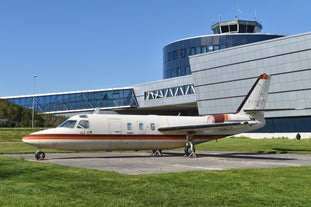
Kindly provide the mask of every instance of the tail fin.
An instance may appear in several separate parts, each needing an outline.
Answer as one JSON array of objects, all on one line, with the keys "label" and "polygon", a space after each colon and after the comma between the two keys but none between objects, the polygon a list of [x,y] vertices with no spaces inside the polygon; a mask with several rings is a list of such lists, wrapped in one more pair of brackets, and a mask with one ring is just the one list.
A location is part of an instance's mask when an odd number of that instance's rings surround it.
[{"label": "tail fin", "polygon": [[267,74],[265,73],[260,75],[243,101],[236,111],[236,114],[248,114],[254,112],[259,112],[265,108],[268,93],[271,77]]}]

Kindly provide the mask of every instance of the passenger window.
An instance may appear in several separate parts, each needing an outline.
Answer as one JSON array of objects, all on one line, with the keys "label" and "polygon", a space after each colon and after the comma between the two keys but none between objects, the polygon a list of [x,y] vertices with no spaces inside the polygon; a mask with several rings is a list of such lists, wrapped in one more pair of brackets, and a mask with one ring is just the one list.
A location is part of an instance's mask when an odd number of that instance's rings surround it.
[{"label": "passenger window", "polygon": [[132,129],[132,123],[127,123],[127,130],[131,131]]},{"label": "passenger window", "polygon": [[77,128],[81,128],[85,129],[89,128],[89,121],[85,120],[80,120],[77,126]]},{"label": "passenger window", "polygon": [[139,123],[139,130],[143,130],[144,128],[143,123]]},{"label": "passenger window", "polygon": [[150,125],[151,130],[155,130],[155,125],[156,124],[152,123]]}]

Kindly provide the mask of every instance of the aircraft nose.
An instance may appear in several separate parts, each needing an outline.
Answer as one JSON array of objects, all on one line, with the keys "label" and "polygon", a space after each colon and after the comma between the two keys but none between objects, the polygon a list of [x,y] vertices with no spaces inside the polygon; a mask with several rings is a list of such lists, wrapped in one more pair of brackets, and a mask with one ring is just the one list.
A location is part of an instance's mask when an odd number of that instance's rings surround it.
[{"label": "aircraft nose", "polygon": [[27,143],[28,143],[31,138],[31,135],[27,135],[22,138],[22,142]]},{"label": "aircraft nose", "polygon": [[30,134],[28,135],[27,135],[22,138],[22,142],[26,143],[27,144],[33,145],[37,145],[39,144],[39,140],[35,138],[35,136],[31,134]]}]

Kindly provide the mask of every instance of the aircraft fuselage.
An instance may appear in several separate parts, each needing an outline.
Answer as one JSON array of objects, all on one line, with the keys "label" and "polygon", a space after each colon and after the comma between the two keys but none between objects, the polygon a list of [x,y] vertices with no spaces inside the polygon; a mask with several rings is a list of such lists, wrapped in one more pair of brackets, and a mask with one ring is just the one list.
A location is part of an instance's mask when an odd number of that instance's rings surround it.
[{"label": "aircraft fuselage", "polygon": [[[229,122],[237,122],[239,123],[243,121],[248,123],[252,120],[247,116],[241,116],[233,114],[226,114],[203,116],[162,116],[150,115],[146,116],[138,115],[117,115],[95,114],[84,114],[72,117],[57,128],[49,129],[33,133],[23,138],[23,142],[40,147],[57,149],[82,151],[87,150],[115,150],[170,149],[184,147],[186,142],[185,133],[193,131],[188,128],[175,130],[161,131],[161,127],[165,126],[167,129],[171,126],[193,126],[193,130],[200,126]],[[241,125],[241,127],[233,127],[229,129],[222,127],[206,131],[197,131],[195,134],[194,144],[205,142],[245,131],[245,126]],[[256,122],[256,128],[259,127],[259,122]],[[252,130],[255,126],[247,126]]]}]

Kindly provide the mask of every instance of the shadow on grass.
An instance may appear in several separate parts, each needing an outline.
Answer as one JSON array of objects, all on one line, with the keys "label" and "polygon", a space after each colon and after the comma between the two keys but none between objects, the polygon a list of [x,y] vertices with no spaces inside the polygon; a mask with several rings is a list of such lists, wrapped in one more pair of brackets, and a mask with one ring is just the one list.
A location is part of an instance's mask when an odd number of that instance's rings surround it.
[{"label": "shadow on grass", "polygon": [[284,152],[300,152],[311,153],[311,150],[309,149],[296,149],[282,148],[274,148],[272,149],[277,151]]},{"label": "shadow on grass", "polygon": [[[260,160],[293,160],[295,159],[278,157],[273,156],[273,157],[268,155],[275,154],[277,153],[268,153],[263,155],[263,153],[249,152],[220,152],[219,154],[217,153],[218,154],[212,153],[214,154],[208,153],[197,153],[198,158],[203,157],[214,157],[236,159],[241,159]],[[177,156],[183,156],[183,154],[181,153],[173,153],[169,152],[171,153],[166,153],[172,156],[174,155]]]},{"label": "shadow on grass", "polygon": [[57,157],[45,159],[46,160],[59,160],[76,159],[115,159],[117,158],[121,159],[125,159],[146,158],[153,158],[153,156],[141,155],[124,155],[108,156],[80,156],[76,155],[78,156],[62,157]]}]

